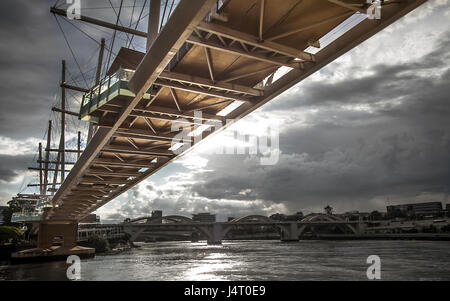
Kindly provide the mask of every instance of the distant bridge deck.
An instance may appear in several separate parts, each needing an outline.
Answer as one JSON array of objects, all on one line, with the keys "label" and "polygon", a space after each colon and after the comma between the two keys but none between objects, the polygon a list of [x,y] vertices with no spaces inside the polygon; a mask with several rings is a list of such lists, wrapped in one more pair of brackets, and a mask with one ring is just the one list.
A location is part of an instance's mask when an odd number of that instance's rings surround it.
[{"label": "distant bridge deck", "polygon": [[[199,123],[193,112],[199,110],[204,118],[200,121],[214,120],[220,123],[214,130],[207,130],[200,134],[200,140],[227,127],[232,123],[222,123],[226,119],[237,121],[312,74],[420,5],[427,0],[411,0],[387,1],[383,4],[381,20],[366,19],[329,44],[321,47],[315,54],[305,51],[309,46],[320,46],[320,39],[336,28],[355,13],[365,12],[368,6],[365,0],[344,1],[318,0],[287,0],[283,1],[263,0],[233,0],[225,1],[203,0],[181,0],[171,16],[146,53],[135,67],[126,85],[129,93],[102,100],[102,88],[112,93],[111,87],[103,86],[86,94],[85,101],[94,101],[97,92],[96,102],[82,107],[83,116],[97,124],[99,129],[54,196],[52,202],[53,206],[44,216],[44,220],[79,220],[145,179],[191,149],[187,146],[180,155],[174,152],[170,144],[180,131],[172,132],[170,127],[179,117],[192,126]],[[274,75],[282,66],[286,72],[274,81]],[[237,107],[229,113],[220,114],[231,104]],[[131,53],[124,50],[123,60],[131,57]],[[146,37],[146,33],[132,31],[138,35]],[[189,141],[198,144],[192,136]]]},{"label": "distant bridge deck", "polygon": [[[299,226],[306,225],[310,226],[314,226],[345,225],[357,225],[362,222],[356,221],[245,221],[237,223],[227,222],[191,222],[163,223],[143,223],[123,224],[127,226],[138,227],[148,227],[162,228],[179,227],[188,227],[193,226],[197,227],[206,226],[216,225],[227,226],[280,226],[285,225],[296,224]],[[366,223],[371,223],[369,222],[363,222]]]}]

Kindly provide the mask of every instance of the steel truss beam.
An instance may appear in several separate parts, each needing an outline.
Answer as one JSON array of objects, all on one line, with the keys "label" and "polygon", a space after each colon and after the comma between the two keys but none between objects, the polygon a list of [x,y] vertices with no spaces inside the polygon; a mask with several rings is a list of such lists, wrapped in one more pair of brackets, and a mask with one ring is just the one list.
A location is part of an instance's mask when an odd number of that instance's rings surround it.
[{"label": "steel truss beam", "polygon": [[277,43],[269,41],[259,40],[258,37],[235,30],[225,27],[215,23],[201,22],[197,27],[199,30],[234,41],[242,43],[248,46],[247,49],[251,49],[251,52],[260,49],[268,51],[273,54],[277,54],[288,57],[292,59],[299,59],[305,61],[315,61],[314,55],[306,52]]},{"label": "steel truss beam", "polygon": [[297,69],[302,69],[302,62],[296,62],[290,57],[281,57],[283,58],[267,56],[259,53],[247,51],[242,44],[238,43],[227,45],[221,43],[216,41],[198,37],[191,34],[187,41],[192,44],[213,49],[248,58],[280,66],[285,66]]},{"label": "steel truss beam", "polygon": [[100,169],[94,169],[90,168],[86,173],[86,174],[102,176],[123,176],[127,177],[136,176],[140,175],[140,172],[132,171],[108,171],[104,169],[98,170]]},{"label": "steel truss beam", "polygon": [[237,84],[232,84],[224,82],[218,81],[213,81],[209,79],[201,77],[184,74],[181,73],[164,71],[158,78],[160,79],[172,81],[177,82],[184,84],[193,85],[197,86],[201,88],[208,88],[218,90],[222,90],[226,92],[236,93],[245,95],[256,96],[261,96],[264,91],[253,88]]},{"label": "steel truss beam", "polygon": [[83,176],[85,177],[81,178],[79,182],[82,183],[99,184],[103,183],[118,184],[118,185],[125,184],[129,181],[126,180],[114,179],[101,180],[95,177],[91,177]]},{"label": "steel truss beam", "polygon": [[102,152],[109,153],[122,154],[141,155],[159,157],[169,157],[174,155],[174,153],[170,151],[162,149],[157,149],[147,150],[144,148],[137,150],[133,147],[131,147],[120,145],[106,145],[102,150]]},{"label": "steel truss beam", "polygon": [[[226,120],[221,116],[204,113],[195,115],[193,112],[189,112],[185,113],[170,108],[166,108],[154,106],[151,106],[147,108],[140,106],[142,107],[137,107],[131,112],[129,116],[156,119],[164,121],[175,121],[184,122],[178,119],[192,119],[195,121],[183,121],[190,123],[202,123],[202,121],[224,122]],[[119,107],[105,105],[98,109],[101,111],[118,114],[122,111]]]},{"label": "steel truss beam", "polygon": [[202,88],[198,86],[193,86],[185,84],[178,82],[162,79],[157,79],[154,84],[160,86],[171,88],[179,90],[206,95],[219,98],[224,98],[237,100],[247,102],[252,102],[248,97],[241,96],[230,92],[224,92],[218,89],[216,90]]}]

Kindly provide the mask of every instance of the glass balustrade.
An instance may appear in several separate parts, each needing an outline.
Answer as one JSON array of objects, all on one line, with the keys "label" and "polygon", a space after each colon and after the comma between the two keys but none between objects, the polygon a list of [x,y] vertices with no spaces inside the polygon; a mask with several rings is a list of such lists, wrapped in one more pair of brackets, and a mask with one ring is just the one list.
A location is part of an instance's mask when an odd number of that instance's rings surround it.
[{"label": "glass balustrade", "polygon": [[[134,74],[135,70],[125,69],[119,69],[117,72],[108,77],[95,87],[83,96],[82,105],[80,111],[80,116],[82,120],[93,122],[98,122],[98,117],[92,116],[90,115],[102,106],[119,96],[135,97],[134,93],[128,89],[128,83]],[[150,99],[150,92],[152,88],[144,94],[143,98]]]},{"label": "glass balustrade", "polygon": [[42,218],[42,214],[40,213],[13,213],[11,218],[11,222],[15,223],[24,222],[40,221]]},{"label": "glass balustrade", "polygon": [[42,218],[43,213],[45,209],[52,206],[51,201],[51,197],[46,197],[48,198],[43,198],[37,201],[37,203],[34,207],[34,210],[33,208],[29,209],[25,209],[21,212],[12,213],[11,222],[25,222],[40,221]]},{"label": "glass balustrade", "polygon": [[[83,96],[80,112],[80,119],[92,122],[98,122],[99,118],[91,115],[95,111],[102,106],[120,95],[124,96],[135,97],[134,93],[128,89],[128,83],[132,77],[135,71],[121,68],[115,73],[104,80],[97,86]],[[193,44],[185,43],[179,50],[166,67],[166,70],[171,71],[189,50]],[[205,20],[209,21],[213,19],[215,14],[217,14],[222,8],[225,2],[224,0],[218,0],[215,7],[205,16]],[[163,16],[161,23],[161,30],[170,18],[172,13],[180,2],[177,0],[171,5],[174,6],[170,8],[167,15]],[[150,89],[144,96],[144,98],[150,99]]]},{"label": "glass balustrade", "polygon": [[[99,119],[89,115],[105,104],[114,99],[119,95],[131,97],[136,95],[128,89],[128,83],[134,74],[135,70],[125,69],[121,68],[115,73],[105,79],[98,85],[83,96],[82,105],[80,111],[80,116],[82,120],[97,122]],[[143,98],[150,98],[150,94],[146,93]]]}]

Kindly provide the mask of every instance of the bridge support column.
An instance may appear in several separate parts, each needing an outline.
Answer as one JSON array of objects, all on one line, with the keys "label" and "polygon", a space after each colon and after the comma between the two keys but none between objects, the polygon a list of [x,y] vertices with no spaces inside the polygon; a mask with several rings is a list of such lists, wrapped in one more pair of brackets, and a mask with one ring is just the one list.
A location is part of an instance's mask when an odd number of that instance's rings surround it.
[{"label": "bridge support column", "polygon": [[191,238],[190,236],[191,242],[198,242],[199,240],[199,233],[197,231],[193,231],[191,234]]},{"label": "bridge support column", "polygon": [[38,241],[38,248],[47,249],[56,244],[66,249],[70,249],[76,247],[77,243],[78,223],[75,221],[52,221],[50,222],[42,222],[39,224]]},{"label": "bridge support column", "polygon": [[358,235],[361,235],[365,233],[366,232],[367,224],[365,223],[359,222],[361,223],[358,223],[355,227],[356,233],[354,234]]},{"label": "bridge support column", "polygon": [[293,222],[294,223],[291,223],[284,225],[281,226],[281,241],[299,241],[299,234],[300,234],[297,223]]},{"label": "bridge support column", "polygon": [[11,258],[12,262],[17,263],[34,262],[54,260],[66,260],[69,255],[76,255],[82,258],[89,258],[95,256],[95,248],[90,248],[77,246],[78,222],[76,221],[41,221],[39,227],[37,248],[29,249],[16,252],[11,254]]},{"label": "bridge support column", "polygon": [[145,228],[143,227],[135,228],[131,225],[124,225],[123,230],[123,232],[130,235],[130,241],[133,242],[144,232]]},{"label": "bridge support column", "polygon": [[207,244],[210,245],[215,245],[222,244],[223,232],[222,226],[219,224],[217,224],[215,223],[208,227],[208,235]]}]

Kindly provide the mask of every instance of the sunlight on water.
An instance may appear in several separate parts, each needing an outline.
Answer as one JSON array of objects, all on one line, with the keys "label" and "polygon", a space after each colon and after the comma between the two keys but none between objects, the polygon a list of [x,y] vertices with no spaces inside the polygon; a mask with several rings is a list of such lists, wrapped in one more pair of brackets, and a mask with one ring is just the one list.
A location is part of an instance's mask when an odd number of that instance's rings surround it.
[{"label": "sunlight on water", "polygon": [[[374,254],[380,256],[382,264],[381,280],[450,280],[450,242],[416,241],[302,241],[295,243],[282,243],[278,241],[233,241],[209,247],[206,243],[172,242],[146,243],[135,249],[114,255],[99,255],[92,259],[81,261],[81,280],[231,280],[367,280],[366,271],[368,266],[366,260],[368,256]],[[0,279],[15,280],[66,280],[66,269],[68,265],[64,262],[19,265],[0,265]]]}]

